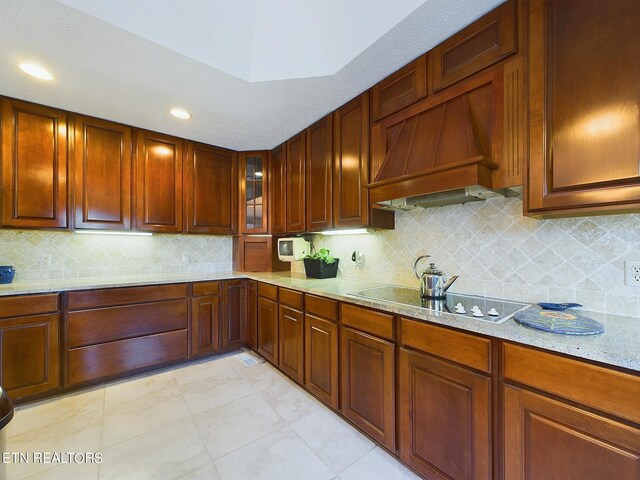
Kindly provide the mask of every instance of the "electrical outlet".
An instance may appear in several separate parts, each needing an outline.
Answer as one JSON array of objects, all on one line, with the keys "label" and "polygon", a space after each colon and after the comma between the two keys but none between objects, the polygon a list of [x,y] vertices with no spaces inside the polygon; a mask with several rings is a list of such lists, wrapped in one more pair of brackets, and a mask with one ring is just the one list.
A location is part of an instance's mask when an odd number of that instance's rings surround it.
[{"label": "electrical outlet", "polygon": [[52,265],[52,255],[50,254],[42,254],[40,258],[40,263],[42,267],[48,267]]},{"label": "electrical outlet", "polygon": [[182,262],[184,265],[188,265],[190,263],[189,254],[185,252],[183,253],[182,254]]},{"label": "electrical outlet", "polygon": [[640,261],[625,261],[625,285],[633,287],[640,287]]}]

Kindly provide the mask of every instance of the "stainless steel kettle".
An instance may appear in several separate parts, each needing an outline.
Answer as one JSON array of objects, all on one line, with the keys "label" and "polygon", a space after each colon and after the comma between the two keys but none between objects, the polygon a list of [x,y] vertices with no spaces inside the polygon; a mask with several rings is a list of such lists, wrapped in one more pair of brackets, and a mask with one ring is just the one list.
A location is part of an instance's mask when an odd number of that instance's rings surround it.
[{"label": "stainless steel kettle", "polygon": [[430,263],[430,267],[418,275],[417,268],[418,262],[424,258],[429,258],[431,255],[421,255],[415,262],[413,268],[414,273],[420,281],[420,293],[422,298],[433,298],[437,299],[446,297],[446,292],[452,284],[456,281],[458,277],[457,275],[453,276],[447,281],[441,270],[437,269],[434,263]]}]

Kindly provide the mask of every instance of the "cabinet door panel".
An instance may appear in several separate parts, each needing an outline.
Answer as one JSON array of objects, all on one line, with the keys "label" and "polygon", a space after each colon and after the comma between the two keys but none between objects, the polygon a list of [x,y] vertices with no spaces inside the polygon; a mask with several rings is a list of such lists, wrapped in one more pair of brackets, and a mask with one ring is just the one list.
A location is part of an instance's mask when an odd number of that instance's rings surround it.
[{"label": "cabinet door panel", "polygon": [[332,181],[332,166],[333,158],[332,145],[333,127],[332,116],[329,115],[307,129],[306,178],[306,231],[317,231],[332,228],[333,224],[332,205],[333,194]]},{"label": "cabinet door panel", "polygon": [[59,314],[25,317],[19,317],[0,321],[0,383],[14,401],[25,396],[46,392],[60,386]]},{"label": "cabinet door panel", "polygon": [[337,411],[339,407],[338,378],[338,328],[337,324],[310,314],[305,314],[305,387]]},{"label": "cabinet door panel", "polygon": [[136,166],[135,170],[136,182],[136,192],[135,196],[136,208],[136,226],[138,230],[165,232],[182,232],[182,201],[183,140],[165,135],[143,131],[138,131],[136,145]]},{"label": "cabinet door panel", "polygon": [[415,60],[386,78],[374,86],[372,90],[372,115],[374,122],[397,111],[427,96],[427,59],[426,54],[419,57]]},{"label": "cabinet door panel", "polygon": [[292,377],[299,383],[304,383],[304,341],[303,318],[302,312],[280,304],[279,309],[279,366],[281,370]]},{"label": "cabinet door panel", "polygon": [[491,382],[490,378],[436,359],[401,349],[400,353],[399,384],[400,446],[402,460],[428,478],[449,478],[462,479],[491,478]]},{"label": "cabinet door panel", "polygon": [[239,207],[240,221],[240,233],[251,234],[263,234],[267,233],[268,227],[268,189],[267,187],[269,178],[268,171],[268,153],[263,151],[261,152],[244,152],[240,154],[240,203]]},{"label": "cabinet door panel", "polygon": [[249,279],[247,282],[247,343],[252,349],[257,349],[257,282]]},{"label": "cabinet door panel", "polygon": [[247,304],[246,293],[246,286],[244,280],[229,280],[223,282],[223,294],[224,298],[223,302],[222,333],[222,348],[227,349],[234,348],[238,348],[245,345],[246,341]]},{"label": "cabinet door panel", "polygon": [[395,392],[394,363],[395,347],[393,343],[343,327],[340,336],[341,351],[342,413],[379,442],[391,450],[395,449]]},{"label": "cabinet door panel", "polygon": [[81,116],[77,116],[75,120],[75,190],[74,194],[75,228],[126,230],[131,229],[131,130],[127,126]]},{"label": "cabinet door panel", "polygon": [[305,134],[302,132],[288,141],[287,140],[286,175],[286,229],[287,233],[297,233],[305,231],[305,142]]},{"label": "cabinet door panel", "polygon": [[189,233],[232,234],[237,233],[238,202],[237,177],[237,156],[235,152],[205,145],[193,143],[188,143],[188,151],[186,173],[186,228]]},{"label": "cabinet door panel", "polygon": [[192,299],[191,351],[193,356],[217,351],[219,347],[219,321],[220,317],[219,298],[216,294]]},{"label": "cabinet door panel", "polygon": [[597,415],[527,391],[504,386],[504,446],[505,478],[540,479],[605,479],[628,480],[640,478],[640,433],[637,429]]},{"label": "cabinet door panel", "polygon": [[67,224],[67,118],[66,112],[13,100],[2,99],[2,179],[3,201],[2,222],[3,226],[31,228],[65,228]]},{"label": "cabinet door panel", "polygon": [[277,366],[278,363],[278,305],[275,301],[262,297],[258,297],[258,339],[257,344],[259,353],[269,361]]},{"label": "cabinet door panel", "polygon": [[286,144],[282,144],[271,151],[269,159],[270,174],[268,183],[270,199],[269,208],[269,218],[270,232],[273,234],[284,234],[286,231],[286,161],[287,153]]}]

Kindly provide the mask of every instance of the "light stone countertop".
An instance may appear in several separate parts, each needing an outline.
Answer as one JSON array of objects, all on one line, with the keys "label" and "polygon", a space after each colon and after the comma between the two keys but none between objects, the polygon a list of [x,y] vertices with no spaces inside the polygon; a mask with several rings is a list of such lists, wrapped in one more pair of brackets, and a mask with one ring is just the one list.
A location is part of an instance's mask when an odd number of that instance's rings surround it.
[{"label": "light stone countertop", "polygon": [[595,361],[640,372],[640,318],[582,311],[583,315],[599,321],[605,325],[604,334],[583,336],[562,335],[536,330],[522,326],[511,318],[501,324],[494,324],[441,312],[359,297],[350,296],[349,293],[385,285],[381,283],[361,281],[339,277],[334,279],[307,279],[304,274],[287,272],[281,273],[262,273],[220,272],[204,274],[155,274],[101,278],[91,278],[67,280],[32,281],[20,281],[7,285],[0,285],[0,296],[128,286],[152,285],[238,278],[249,278],[276,285],[385,311],[396,314],[498,338]]}]

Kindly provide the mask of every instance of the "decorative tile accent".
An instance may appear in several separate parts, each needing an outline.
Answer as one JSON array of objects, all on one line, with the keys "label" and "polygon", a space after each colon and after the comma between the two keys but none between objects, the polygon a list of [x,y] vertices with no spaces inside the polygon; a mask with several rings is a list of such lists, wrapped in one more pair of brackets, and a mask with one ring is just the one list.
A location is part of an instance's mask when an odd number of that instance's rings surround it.
[{"label": "decorative tile accent", "polygon": [[[312,237],[316,248],[329,248],[335,256],[341,259],[339,275],[350,278],[417,287],[418,283],[412,272],[413,261],[421,254],[431,254],[433,262],[449,276],[456,274],[461,276],[451,289],[455,292],[499,297],[530,302],[549,301],[577,301],[590,310],[636,316],[640,317],[640,288],[624,287],[624,260],[640,260],[640,214],[543,220],[537,220],[522,216],[522,201],[518,198],[506,198],[427,209],[420,208],[396,214],[396,230],[380,231],[370,235],[329,237],[318,235]],[[365,269],[356,269],[350,258],[354,249],[360,249],[365,255]],[[293,271],[305,271],[302,262],[294,262]]]},{"label": "decorative tile accent", "polygon": [[[59,232],[32,230],[19,231],[0,229],[0,265],[14,265],[16,272],[16,280],[72,279],[101,276],[109,277],[136,274],[173,273],[210,273],[232,270],[232,236],[191,235],[116,236],[112,235],[83,235],[70,232]],[[189,253],[189,265],[182,264],[182,253]],[[46,265],[44,258],[51,256],[51,265]]]}]

